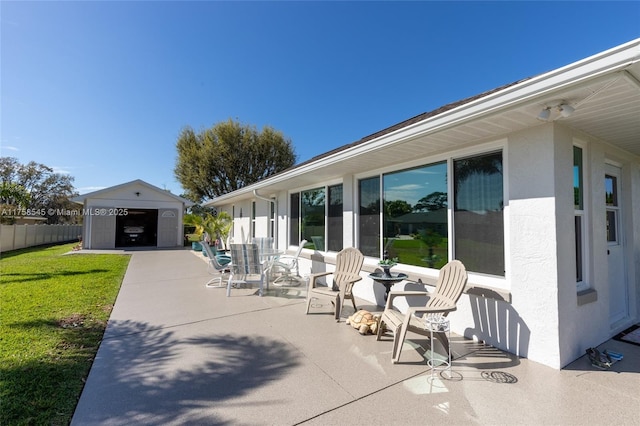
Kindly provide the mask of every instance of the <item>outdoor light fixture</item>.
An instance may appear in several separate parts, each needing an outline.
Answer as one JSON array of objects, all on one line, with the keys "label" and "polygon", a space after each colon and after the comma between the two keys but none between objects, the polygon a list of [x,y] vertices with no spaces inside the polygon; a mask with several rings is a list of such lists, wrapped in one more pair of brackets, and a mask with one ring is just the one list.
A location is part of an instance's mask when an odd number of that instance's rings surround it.
[{"label": "outdoor light fixture", "polygon": [[545,107],[547,108],[542,109],[537,118],[542,121],[549,121],[550,115],[550,107]]},{"label": "outdoor light fixture", "polygon": [[135,192],[135,194],[138,198],[139,197],[141,193],[139,192]]},{"label": "outdoor light fixture", "polygon": [[575,110],[574,108],[569,105],[563,104],[562,104],[558,106],[558,110],[563,117],[569,117]]},{"label": "outdoor light fixture", "polygon": [[575,109],[563,101],[553,101],[546,104],[544,108],[540,112],[536,118],[542,121],[551,121],[551,111],[555,109],[561,116],[565,118],[570,116],[575,110]]}]

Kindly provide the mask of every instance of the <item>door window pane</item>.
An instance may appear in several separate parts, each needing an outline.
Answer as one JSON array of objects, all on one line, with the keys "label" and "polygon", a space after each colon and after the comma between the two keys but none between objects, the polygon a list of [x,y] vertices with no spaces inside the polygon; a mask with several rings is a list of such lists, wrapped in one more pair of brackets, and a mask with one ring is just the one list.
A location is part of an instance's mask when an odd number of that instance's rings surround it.
[{"label": "door window pane", "polygon": [[606,226],[607,242],[617,242],[617,210],[606,210]]},{"label": "door window pane", "polygon": [[582,149],[574,146],[574,153],[573,157],[574,161],[574,165],[573,169],[574,173],[574,205],[576,210],[583,210],[583,187],[582,154]]},{"label": "door window pane", "polygon": [[380,177],[376,177],[365,179],[359,181],[359,250],[366,256],[380,257]]},{"label": "door window pane", "polygon": [[605,175],[605,188],[606,206],[618,206],[617,182],[617,177],[608,175]]},{"label": "door window pane", "polygon": [[576,252],[576,282],[583,282],[583,253],[582,249],[583,245],[582,228],[582,216],[575,216],[575,238],[576,242],[575,246]]},{"label": "door window pane", "polygon": [[391,258],[398,257],[400,263],[433,268],[441,268],[448,260],[448,231],[447,208],[448,204],[447,187],[447,163],[444,162],[387,174],[383,176],[384,199],[383,229],[384,235],[384,248]]},{"label": "door window pane", "polygon": [[504,238],[502,152],[490,154],[454,161],[454,243],[455,257],[463,262],[469,271],[504,276]]}]

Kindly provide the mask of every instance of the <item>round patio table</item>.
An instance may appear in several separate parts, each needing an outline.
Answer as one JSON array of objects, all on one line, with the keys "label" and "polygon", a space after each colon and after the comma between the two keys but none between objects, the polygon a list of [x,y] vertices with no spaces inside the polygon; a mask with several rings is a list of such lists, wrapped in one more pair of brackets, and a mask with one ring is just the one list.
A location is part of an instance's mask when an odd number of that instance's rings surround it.
[{"label": "round patio table", "polygon": [[261,259],[264,263],[264,269],[267,285],[267,291],[269,288],[269,284],[271,277],[270,273],[274,262],[277,258],[286,252],[283,250],[268,248],[264,248],[259,254]]}]

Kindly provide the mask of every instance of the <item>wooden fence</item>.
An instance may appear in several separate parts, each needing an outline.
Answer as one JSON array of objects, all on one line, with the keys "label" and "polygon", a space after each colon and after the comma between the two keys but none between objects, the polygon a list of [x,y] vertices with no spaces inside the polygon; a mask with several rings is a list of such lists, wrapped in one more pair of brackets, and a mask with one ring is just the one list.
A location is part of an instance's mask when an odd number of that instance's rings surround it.
[{"label": "wooden fence", "polygon": [[80,236],[82,235],[82,225],[3,225],[0,225],[0,252],[4,252],[17,249],[47,244],[51,244],[75,241],[79,241]]}]

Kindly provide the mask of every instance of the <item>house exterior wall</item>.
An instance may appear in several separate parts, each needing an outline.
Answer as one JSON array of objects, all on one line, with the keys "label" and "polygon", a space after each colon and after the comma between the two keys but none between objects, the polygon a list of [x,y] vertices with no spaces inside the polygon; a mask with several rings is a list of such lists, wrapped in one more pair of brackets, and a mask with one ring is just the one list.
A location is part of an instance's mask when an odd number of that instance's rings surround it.
[{"label": "house exterior wall", "polygon": [[[640,284],[640,223],[635,212],[640,211],[640,165],[638,159],[593,138],[576,132],[559,123],[546,123],[470,149],[451,153],[452,158],[502,149],[504,162],[505,277],[497,277],[469,272],[469,288],[458,304],[458,310],[450,316],[453,331],[466,337],[484,341],[499,348],[555,368],[561,368],[585,353],[585,348],[598,345],[612,336],[616,330],[609,325],[609,309],[606,228],[604,213],[604,178],[606,161],[617,161],[622,167],[623,209],[627,273],[630,285],[630,322],[638,320]],[[574,144],[583,148],[585,183],[585,260],[586,290],[579,292],[576,283],[576,265],[573,153]],[[357,246],[357,176],[346,174],[342,177],[343,193],[343,247]],[[354,286],[354,295],[372,303],[383,305],[383,288],[367,276],[377,265],[377,259],[367,257],[361,275],[364,279]],[[277,200],[277,248],[288,248],[290,239],[288,217],[290,199],[288,190],[273,194]],[[332,270],[335,253],[321,253],[305,250],[300,262],[302,274]],[[246,242],[250,226],[251,199],[234,204],[234,240]],[[266,236],[268,213],[267,202],[256,199],[257,207],[256,236]],[[425,283],[433,282],[438,271],[399,264],[398,270],[422,277]],[[417,284],[397,284],[397,290],[407,286],[414,290]],[[230,206],[217,206],[231,212]],[[301,190],[292,184],[290,191]],[[398,171],[407,165],[395,165]],[[239,218],[240,207],[245,214]],[[434,159],[424,158],[424,164]],[[329,182],[317,182],[317,187]]]},{"label": "house exterior wall", "polygon": [[470,310],[464,309],[462,316],[455,315],[456,321],[467,324],[464,334],[521,356],[538,359],[547,364],[557,363],[558,353],[557,343],[558,321],[556,313],[558,304],[557,287],[556,203],[554,151],[552,126],[548,125],[526,130],[509,136],[505,148],[505,258],[506,271],[504,285],[511,295],[511,303],[495,298],[480,297],[469,294]]},{"label": "house exterior wall", "polygon": [[251,200],[247,200],[240,203],[234,204],[231,209],[234,213],[234,225],[232,229],[231,237],[232,243],[241,243],[250,241],[251,229],[250,230],[251,222]]}]

